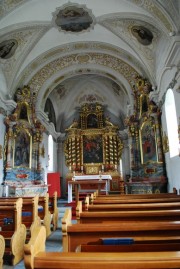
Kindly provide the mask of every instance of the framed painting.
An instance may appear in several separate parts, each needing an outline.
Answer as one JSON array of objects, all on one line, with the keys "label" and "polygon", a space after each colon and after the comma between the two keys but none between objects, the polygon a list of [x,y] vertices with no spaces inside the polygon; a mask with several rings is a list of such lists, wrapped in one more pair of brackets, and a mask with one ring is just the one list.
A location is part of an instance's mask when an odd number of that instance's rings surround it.
[{"label": "framed painting", "polygon": [[13,159],[14,167],[22,167],[31,168],[31,154],[32,142],[32,138],[30,134],[25,130],[22,130],[18,132],[17,135],[14,140],[14,150]]},{"label": "framed painting", "polygon": [[103,142],[102,135],[98,134],[94,134],[96,135],[83,135],[83,163],[103,163]]},{"label": "framed painting", "polygon": [[157,151],[156,134],[155,130],[155,126],[149,121],[143,123],[141,128],[140,131],[140,137],[141,155],[141,161],[144,165],[144,163],[153,162],[158,162]]}]

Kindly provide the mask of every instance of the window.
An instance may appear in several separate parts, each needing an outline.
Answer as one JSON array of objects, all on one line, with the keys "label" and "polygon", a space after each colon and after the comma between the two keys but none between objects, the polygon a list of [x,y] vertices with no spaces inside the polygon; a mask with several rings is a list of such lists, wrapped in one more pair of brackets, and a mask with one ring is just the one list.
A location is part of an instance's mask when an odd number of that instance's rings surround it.
[{"label": "window", "polygon": [[48,154],[49,162],[48,165],[49,163],[48,168],[49,171],[53,171],[53,140],[52,135],[49,135],[48,140]]},{"label": "window", "polygon": [[167,130],[169,142],[169,146],[170,156],[171,158],[178,155],[179,153],[179,146],[178,131],[178,127],[176,111],[174,96],[172,89],[169,89],[166,94],[165,105],[165,113],[167,126]]}]

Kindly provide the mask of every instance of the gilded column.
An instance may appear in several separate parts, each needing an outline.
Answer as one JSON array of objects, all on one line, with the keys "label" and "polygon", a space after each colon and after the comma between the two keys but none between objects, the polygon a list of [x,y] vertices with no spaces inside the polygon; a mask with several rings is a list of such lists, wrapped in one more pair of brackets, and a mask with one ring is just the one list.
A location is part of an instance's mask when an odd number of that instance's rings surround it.
[{"label": "gilded column", "polygon": [[79,135],[76,139],[76,159],[77,165],[80,170],[81,167],[81,155],[80,148],[81,142],[80,137]]},{"label": "gilded column", "polygon": [[117,147],[117,136],[114,135],[113,137],[113,141],[114,155],[114,164],[117,165],[118,164],[118,160]]},{"label": "gilded column", "polygon": [[108,137],[107,134],[104,138],[105,144],[105,164],[109,165],[109,144]]},{"label": "gilded column", "polygon": [[110,160],[110,164],[113,164],[113,138],[111,134],[109,137],[109,148]]},{"label": "gilded column", "polygon": [[75,137],[72,137],[71,140],[72,154],[72,163],[74,168],[76,168],[76,141]]},{"label": "gilded column", "polygon": [[72,149],[71,138],[69,138],[68,141],[68,157],[69,165],[72,166]]}]

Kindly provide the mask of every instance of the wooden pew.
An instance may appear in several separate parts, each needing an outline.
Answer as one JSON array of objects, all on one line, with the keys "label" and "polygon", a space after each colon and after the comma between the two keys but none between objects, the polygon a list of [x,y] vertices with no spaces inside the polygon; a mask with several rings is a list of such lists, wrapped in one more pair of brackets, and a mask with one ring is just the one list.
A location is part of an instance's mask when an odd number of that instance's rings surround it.
[{"label": "wooden pew", "polygon": [[78,204],[76,208],[76,218],[78,223],[101,223],[107,222],[111,223],[116,222],[138,221],[144,220],[150,222],[156,220],[162,221],[169,220],[174,220],[180,221],[180,209],[175,209],[167,210],[169,209],[161,210],[156,209],[154,210],[138,210],[114,211],[82,211],[82,201],[78,201]]},{"label": "wooden pew", "polygon": [[4,268],[3,267],[3,258],[5,250],[5,241],[3,236],[1,234],[0,237],[0,269]]},{"label": "wooden pew", "polygon": [[90,194],[90,196],[94,196],[94,198],[105,198],[109,199],[114,198],[126,199],[132,198],[130,199],[152,198],[163,198],[174,197],[178,196],[178,193],[176,188],[173,188],[173,192],[169,193],[150,193],[134,194],[106,194],[106,195],[99,193],[99,191],[97,190],[94,192]]},{"label": "wooden pew", "polygon": [[49,210],[51,214],[52,224],[52,230],[55,231],[58,227],[58,220],[59,218],[58,213],[59,213],[57,205],[57,191],[55,191],[53,195],[53,197],[49,197]]},{"label": "wooden pew", "polygon": [[[136,252],[128,250],[127,252],[122,251],[120,256],[118,252],[106,252],[106,255],[102,252],[70,252],[66,253],[56,252],[45,252],[45,248],[46,232],[43,226],[36,230],[37,233],[31,238],[29,243],[25,245],[24,250],[24,263],[26,269],[48,269],[52,268],[57,269],[83,269],[93,269],[91,268],[100,269],[107,269],[111,268],[116,269],[122,268],[123,269],[158,269],[180,268],[180,252],[172,250],[176,248],[175,244],[172,243],[171,251],[167,250],[158,251],[158,243],[156,246],[156,250],[152,252],[147,251],[147,252],[136,251]],[[162,243],[160,247],[164,248],[163,247]]]},{"label": "wooden pew", "polygon": [[30,267],[25,264],[26,269],[74,269],[107,269],[111,268],[116,269],[122,268],[121,269],[167,269],[172,268],[170,269],[180,268],[180,251],[161,251],[159,252],[124,252],[120,255],[116,252],[108,252],[105,254],[101,252],[98,253],[94,252],[85,253],[81,252],[62,253],[58,252],[39,252],[32,260],[32,266]]},{"label": "wooden pew", "polygon": [[[37,195],[33,197],[22,197],[21,198],[23,202],[22,207],[22,222],[26,227],[26,241],[28,241],[30,237],[36,228],[41,225],[41,221],[39,216],[38,215],[38,207],[39,195]],[[0,198],[0,205],[2,205],[5,203],[6,205],[16,201],[21,197],[4,197],[2,198]]]},{"label": "wooden pew", "polygon": [[47,193],[43,196],[41,196],[39,197],[38,206],[38,216],[40,217],[41,221],[41,223],[45,226],[46,230],[46,236],[48,237],[51,233],[51,214],[49,210],[49,193]]},{"label": "wooden pew", "polygon": [[39,226],[35,231],[32,236],[30,240],[27,244],[24,245],[24,260],[25,268],[27,269],[29,268],[33,269],[34,267],[34,257],[40,252],[44,252],[45,250],[46,233],[46,229],[45,226]]},{"label": "wooden pew", "polygon": [[151,210],[155,210],[155,209],[159,210],[163,210],[168,209],[168,210],[175,209],[180,209],[180,202],[174,202],[169,203],[167,199],[167,202],[155,203],[136,203],[136,201],[134,201],[133,205],[132,203],[128,203],[122,204],[124,203],[111,204],[111,202],[108,203],[110,204],[90,204],[90,200],[89,202],[90,197],[87,196],[85,199],[85,210],[90,211],[107,211],[132,210],[147,210],[145,211]]},{"label": "wooden pew", "polygon": [[101,223],[76,224],[72,224],[71,219],[71,209],[66,209],[64,216],[62,219],[63,248],[63,252],[69,252],[74,251],[78,245],[87,243],[96,240],[100,238],[107,238],[111,237],[113,238],[117,237],[128,238],[132,238],[137,241],[142,241],[145,243],[149,243],[154,241],[159,242],[167,239],[172,241],[180,239],[180,221],[151,221],[151,223],[148,221],[140,221],[118,222],[112,222],[100,224]]},{"label": "wooden pew", "polygon": [[127,203],[125,204],[142,203],[166,203],[168,200],[168,203],[180,202],[180,196],[176,196],[178,197],[162,198],[154,198],[148,199],[144,198],[130,199],[132,198],[126,199],[121,199],[117,198],[113,199],[109,199],[97,198],[93,200],[90,201],[92,205],[93,204],[123,204]]},{"label": "wooden pew", "polygon": [[26,238],[26,228],[24,224],[22,224],[22,202],[23,204],[22,198],[20,198],[15,201],[9,202],[8,205],[5,201],[5,203],[0,205],[0,225],[1,229],[0,234],[4,237],[5,243],[5,250],[4,259],[8,258],[8,261],[13,265],[17,264],[19,261],[23,259],[24,250],[24,246]]}]

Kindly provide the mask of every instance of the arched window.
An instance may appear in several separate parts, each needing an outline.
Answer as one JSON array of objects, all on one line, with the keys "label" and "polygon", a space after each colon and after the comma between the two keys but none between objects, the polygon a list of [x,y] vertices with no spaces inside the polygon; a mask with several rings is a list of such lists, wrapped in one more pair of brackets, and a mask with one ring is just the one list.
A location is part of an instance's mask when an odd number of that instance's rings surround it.
[{"label": "arched window", "polygon": [[48,140],[48,154],[49,162],[48,169],[49,171],[53,171],[53,140],[52,135],[49,135]]},{"label": "arched window", "polygon": [[171,157],[177,156],[179,153],[179,146],[178,131],[178,127],[176,111],[174,96],[172,89],[169,89],[166,94],[165,105],[165,113],[167,126],[167,130],[169,142],[169,146],[170,156]]}]

